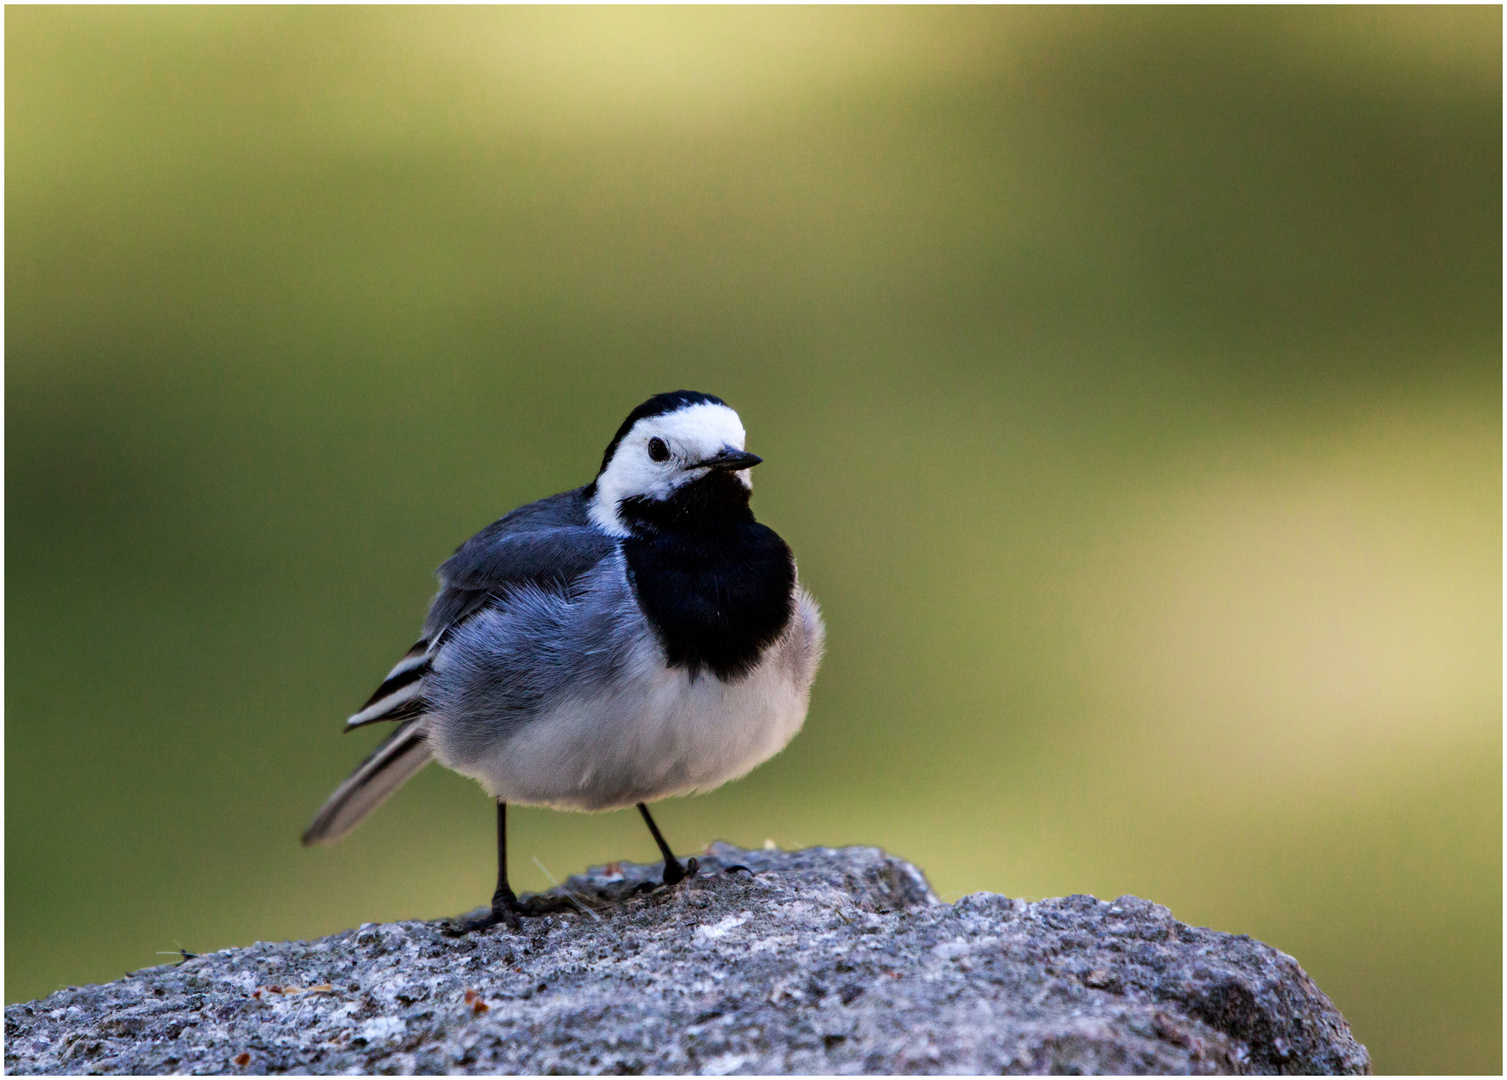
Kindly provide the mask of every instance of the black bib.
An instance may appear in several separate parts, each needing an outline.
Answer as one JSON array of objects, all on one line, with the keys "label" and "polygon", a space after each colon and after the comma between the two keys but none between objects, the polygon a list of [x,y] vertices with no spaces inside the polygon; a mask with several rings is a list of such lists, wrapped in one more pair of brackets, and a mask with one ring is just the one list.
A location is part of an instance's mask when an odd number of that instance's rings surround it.
[{"label": "black bib", "polygon": [[725,682],[747,675],[788,624],[794,608],[795,563],[790,549],[776,533],[755,521],[748,507],[748,489],[727,473],[711,473],[662,502],[630,498],[619,505],[619,513],[634,533],[623,541],[629,579],[672,667],[686,669],[694,679],[705,667]]}]

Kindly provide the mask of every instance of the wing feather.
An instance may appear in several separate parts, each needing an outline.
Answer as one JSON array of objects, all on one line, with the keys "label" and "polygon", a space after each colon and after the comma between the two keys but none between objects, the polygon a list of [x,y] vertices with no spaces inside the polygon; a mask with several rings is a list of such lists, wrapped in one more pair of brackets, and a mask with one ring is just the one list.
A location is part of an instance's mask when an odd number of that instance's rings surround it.
[{"label": "wing feather", "polygon": [[423,733],[427,703],[423,687],[434,657],[453,628],[490,604],[504,602],[511,591],[527,583],[553,590],[569,590],[577,579],[614,551],[618,541],[593,527],[586,511],[585,489],[576,489],[517,509],[469,539],[437,571],[442,585],[432,602],[422,636],[395,665],[361,709],[347,720],[347,730],[373,723],[395,721],[402,724],[332,795],[304,836],[305,845],[340,839],[432,757]]},{"label": "wing feather", "polygon": [[422,636],[394,667],[363,706],[347,720],[347,730],[377,722],[405,719],[423,710],[423,680],[430,670],[430,662],[447,635],[457,626],[489,604],[503,600],[509,591],[527,582],[551,589],[566,588],[613,550],[617,541],[591,526],[582,488],[523,506],[484,529],[465,543],[437,570],[442,584],[431,605]]}]

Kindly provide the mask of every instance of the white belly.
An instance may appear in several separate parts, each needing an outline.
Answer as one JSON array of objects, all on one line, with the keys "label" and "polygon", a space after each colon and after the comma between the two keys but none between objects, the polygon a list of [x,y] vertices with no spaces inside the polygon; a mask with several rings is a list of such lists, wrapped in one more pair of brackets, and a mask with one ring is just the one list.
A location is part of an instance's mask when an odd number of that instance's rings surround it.
[{"label": "white belly", "polygon": [[508,802],[582,810],[610,810],[670,796],[708,791],[746,773],[781,750],[799,730],[806,716],[810,686],[822,651],[824,632],[814,602],[798,589],[796,612],[787,630],[748,676],[726,684],[706,670],[693,680],[684,670],[666,668],[658,645],[648,636],[637,646],[613,693],[563,697],[481,759],[449,766],[479,781],[491,796]]}]

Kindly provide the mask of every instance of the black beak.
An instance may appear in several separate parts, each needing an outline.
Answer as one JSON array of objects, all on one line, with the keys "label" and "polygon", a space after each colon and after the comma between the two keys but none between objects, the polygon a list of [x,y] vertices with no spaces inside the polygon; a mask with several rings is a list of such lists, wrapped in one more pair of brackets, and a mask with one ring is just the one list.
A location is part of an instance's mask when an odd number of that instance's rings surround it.
[{"label": "black beak", "polygon": [[714,456],[696,463],[693,467],[705,467],[733,471],[749,468],[760,463],[763,459],[757,455],[747,452],[727,447]]}]

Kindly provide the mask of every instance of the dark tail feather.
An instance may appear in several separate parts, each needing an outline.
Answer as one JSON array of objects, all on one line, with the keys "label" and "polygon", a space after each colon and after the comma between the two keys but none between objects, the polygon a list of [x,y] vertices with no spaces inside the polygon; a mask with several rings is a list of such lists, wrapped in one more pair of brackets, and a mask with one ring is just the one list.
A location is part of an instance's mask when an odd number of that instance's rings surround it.
[{"label": "dark tail feather", "polygon": [[432,755],[419,720],[415,718],[407,721],[387,739],[336,789],[302,837],[304,845],[327,843],[343,837],[405,782],[430,761]]},{"label": "dark tail feather", "polygon": [[420,639],[402,658],[358,712],[347,719],[346,731],[372,723],[406,720],[421,714],[423,709],[422,694],[422,680],[430,672],[428,639]]}]

